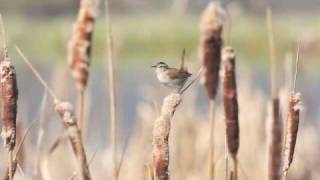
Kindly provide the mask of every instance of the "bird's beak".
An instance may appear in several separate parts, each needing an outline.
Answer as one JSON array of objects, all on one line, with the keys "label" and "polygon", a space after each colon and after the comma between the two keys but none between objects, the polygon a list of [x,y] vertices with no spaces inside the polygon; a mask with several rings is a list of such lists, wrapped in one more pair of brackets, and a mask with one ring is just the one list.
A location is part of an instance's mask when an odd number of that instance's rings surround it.
[{"label": "bird's beak", "polygon": [[156,68],[156,65],[153,65],[150,67],[155,68]]}]

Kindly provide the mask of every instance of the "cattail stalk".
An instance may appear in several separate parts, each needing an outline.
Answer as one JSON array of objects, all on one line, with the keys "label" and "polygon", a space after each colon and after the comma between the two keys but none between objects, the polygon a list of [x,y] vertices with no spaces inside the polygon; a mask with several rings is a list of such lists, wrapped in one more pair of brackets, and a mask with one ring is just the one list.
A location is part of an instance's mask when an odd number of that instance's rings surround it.
[{"label": "cattail stalk", "polygon": [[79,177],[78,176],[79,180],[91,180],[91,176],[90,174],[85,151],[82,138],[81,133],[78,127],[76,118],[74,114],[73,106],[68,102],[62,102],[49,87],[42,77],[39,73],[33,66],[18,47],[16,47],[17,50],[20,55],[26,64],[27,64],[34,74],[49,93],[52,98],[53,98],[55,106],[55,109],[58,114],[62,120],[63,122],[65,131],[67,134],[72,147],[74,153],[77,159],[77,165],[78,165],[77,169],[79,173],[77,173]]},{"label": "cattail stalk", "polygon": [[36,155],[34,163],[34,168],[33,175],[34,179],[43,179],[43,177],[41,171],[40,165],[42,154],[42,148],[44,133],[45,133],[44,126],[45,110],[47,99],[47,92],[45,91],[41,102],[39,118],[39,126],[37,138],[36,149]]},{"label": "cattail stalk", "polygon": [[173,117],[175,111],[177,107],[181,102],[181,95],[179,94],[170,94],[164,99],[162,107],[160,116],[156,119],[154,123],[153,136],[153,155],[154,179],[157,180],[168,180],[170,179],[169,172],[169,138],[171,125],[171,121]]},{"label": "cattail stalk", "polygon": [[68,51],[69,57],[68,56],[69,65],[71,69],[73,77],[75,80],[76,86],[79,92],[80,108],[80,116],[79,121],[80,129],[83,133],[84,123],[84,102],[85,90],[87,86],[88,79],[89,73],[90,60],[92,44],[92,37],[96,15],[96,8],[97,4],[96,4],[95,0],[81,0],[79,12],[77,20],[73,28],[73,35],[69,43],[69,47]]},{"label": "cattail stalk", "polygon": [[112,157],[112,163],[113,179],[116,180],[118,179],[119,172],[118,170],[117,149],[117,127],[116,106],[116,99],[114,71],[113,47],[112,29],[111,22],[109,3],[108,0],[105,1],[106,9],[106,15],[107,37],[107,50],[108,58],[107,56],[108,70],[108,81],[110,104],[110,108],[111,130],[111,135]]},{"label": "cattail stalk", "polygon": [[282,166],[281,162],[282,155],[281,157],[282,149],[282,125],[280,113],[279,99],[278,95],[277,80],[277,67],[275,47],[274,38],[272,18],[272,12],[268,7],[266,14],[267,23],[268,29],[268,33],[269,47],[271,63],[271,83],[272,105],[272,116],[270,124],[270,128],[268,134],[269,141],[268,164],[268,176],[269,180],[281,180],[281,166]]},{"label": "cattail stalk", "polygon": [[235,59],[235,55],[234,50],[230,47],[225,47],[222,52],[223,72],[222,76],[223,82],[223,99],[225,116],[226,128],[226,133],[227,145],[229,153],[233,161],[234,167],[233,172],[233,176],[235,180],[237,180],[237,155],[239,147],[239,122],[238,111],[237,88],[236,82]]},{"label": "cattail stalk", "polygon": [[[10,168],[11,167],[6,168],[5,173],[3,179],[4,180],[8,180],[13,179],[15,173],[18,165],[18,160],[16,159],[15,158],[12,162],[12,167]],[[10,172],[11,170],[11,174]]]},{"label": "cattail stalk", "polygon": [[209,116],[210,125],[209,146],[208,159],[209,157],[208,168],[208,179],[211,180],[214,178],[214,133],[215,105],[215,100],[218,88],[219,78],[219,73],[221,57],[221,50],[223,43],[222,36],[223,22],[223,18],[225,14],[224,10],[221,8],[220,4],[216,3],[210,3],[203,13],[201,18],[200,25],[201,43],[200,48],[200,52],[201,58],[203,62],[204,72],[204,84],[206,88],[209,99],[210,99]]}]

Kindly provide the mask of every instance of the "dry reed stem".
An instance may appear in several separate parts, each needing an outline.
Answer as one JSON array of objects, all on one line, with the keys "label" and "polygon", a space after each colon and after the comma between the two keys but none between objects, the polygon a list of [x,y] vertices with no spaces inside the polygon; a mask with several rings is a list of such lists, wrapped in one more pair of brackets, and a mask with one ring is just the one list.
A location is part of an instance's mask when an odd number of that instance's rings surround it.
[{"label": "dry reed stem", "polygon": [[117,155],[117,127],[116,106],[116,96],[114,71],[113,46],[113,40],[112,33],[111,18],[110,14],[109,1],[107,0],[105,1],[106,11],[106,15],[107,37],[107,50],[108,58],[107,56],[108,70],[108,85],[109,89],[110,107],[111,130],[111,134],[110,139],[111,137],[112,155],[112,163],[113,179],[116,180],[118,179],[119,173]]},{"label": "dry reed stem", "polygon": [[25,140],[25,136],[23,132],[24,128],[21,122],[19,123],[17,123],[16,137],[18,145],[18,147],[17,145],[19,151],[16,153],[16,157],[14,158],[18,159],[18,163],[24,171],[25,167],[26,160],[25,147],[23,141]]},{"label": "dry reed stem", "polygon": [[205,72],[204,73],[204,84],[206,87],[208,95],[210,99],[215,99],[217,92],[218,88],[219,76],[220,63],[221,59],[221,49],[223,44],[222,35],[223,24],[223,20],[225,13],[219,3],[211,2],[202,14],[200,25],[201,40],[200,51],[201,59],[202,59]]},{"label": "dry reed stem", "polygon": [[44,134],[44,127],[45,110],[47,99],[47,93],[45,90],[41,103],[39,117],[39,128],[37,137],[36,150],[36,155],[35,157],[33,175],[34,179],[43,179],[40,166],[42,155],[42,146]]},{"label": "dry reed stem", "polygon": [[[11,172],[12,176],[12,178],[13,178],[17,168],[18,162],[17,158],[16,160],[15,158],[12,162]],[[4,180],[10,180],[10,172],[9,174],[10,170],[10,167],[8,167],[7,169],[6,167],[5,173],[3,179]]]},{"label": "dry reed stem", "polygon": [[[19,143],[16,149],[18,149],[17,150],[14,157],[10,158],[12,159],[11,165],[6,169],[5,174],[3,179],[13,179],[15,173],[17,168],[18,166],[18,168],[22,174],[24,174],[22,170],[21,165],[24,166],[24,162],[21,162],[21,160],[24,160],[24,157],[22,157],[24,149],[24,143],[27,136],[31,129],[35,123],[37,121],[33,121],[29,126],[23,135],[22,135],[21,129],[16,131],[20,133],[16,133],[21,135],[19,136],[21,136],[19,140],[17,140]],[[13,174],[9,174],[10,170],[12,173]],[[12,155],[13,157],[13,153],[11,153],[10,156]],[[20,126],[16,126],[18,127]],[[18,129],[20,128],[16,128]],[[10,177],[11,176],[13,177]]]},{"label": "dry reed stem", "polygon": [[24,61],[32,71],[34,74],[49,93],[53,99],[54,100],[55,108],[56,111],[59,115],[62,120],[63,120],[64,128],[68,136],[72,146],[73,150],[78,162],[77,165],[79,166],[78,168],[79,176],[79,180],[90,180],[91,178],[89,170],[85,152],[81,135],[79,128],[78,128],[76,119],[74,115],[73,107],[70,103],[66,102],[61,102],[55,94],[49,87],[42,77],[39,73],[33,66],[18,47],[16,47],[16,49],[21,56]]},{"label": "dry reed stem", "polygon": [[296,142],[299,124],[299,118],[300,112],[302,108],[300,97],[300,94],[298,93],[291,92],[288,102],[288,113],[286,129],[285,137],[284,154],[284,158],[283,171],[285,175],[286,176],[293,159]]},{"label": "dry reed stem", "polygon": [[181,102],[181,96],[182,95],[174,93],[176,94],[171,94],[166,97],[164,99],[161,111],[161,115],[156,119],[154,123],[153,136],[153,160],[154,172],[155,180],[170,180],[169,171],[169,139],[171,123],[174,113],[177,107]]},{"label": "dry reed stem", "polygon": [[152,169],[152,165],[148,164],[146,164],[145,167],[145,180],[153,180],[154,178],[153,172]]},{"label": "dry reed stem", "polygon": [[70,67],[72,71],[72,74],[74,78],[76,83],[76,87],[77,87],[79,91],[84,91],[87,85],[88,77],[89,74],[90,58],[92,43],[92,35],[94,26],[94,22],[96,17],[96,8],[97,4],[96,4],[95,0],[81,0],[79,12],[77,20],[73,28],[73,34],[72,38],[69,43],[69,53],[68,51],[69,56],[68,58]]},{"label": "dry reed stem", "polygon": [[272,16],[272,12],[270,8],[267,8],[266,15],[267,24],[268,32],[269,50],[270,57],[271,63],[271,73],[270,75],[272,96],[274,98],[276,98],[278,95],[277,80],[276,82],[277,76],[277,66],[276,55],[274,38],[273,25]]},{"label": "dry reed stem", "polygon": [[237,155],[239,147],[239,126],[238,107],[237,92],[235,62],[235,54],[233,48],[229,47],[225,47],[222,52],[223,74],[222,73],[223,87],[223,99],[225,116],[226,128],[226,135],[229,154],[230,154],[233,160],[234,167],[233,171],[234,179],[237,179]]},{"label": "dry reed stem", "polygon": [[214,178],[215,162],[215,153],[214,149],[215,141],[214,137],[215,117],[216,107],[216,103],[214,99],[211,99],[209,103],[209,129],[209,144],[208,161],[208,178],[211,180]]},{"label": "dry reed stem", "polygon": [[5,31],[4,24],[2,19],[2,15],[0,13],[0,61],[3,61],[5,59],[6,53],[6,42]]},{"label": "dry reed stem", "polygon": [[79,128],[78,128],[76,119],[74,115],[74,112],[73,107],[70,103],[66,102],[59,102],[55,103],[55,109],[58,114],[63,121],[65,131],[66,131],[72,146],[72,148],[76,156],[78,163],[79,167],[78,171],[79,177],[80,180],[90,180],[91,178],[87,161],[85,152],[81,135]]}]

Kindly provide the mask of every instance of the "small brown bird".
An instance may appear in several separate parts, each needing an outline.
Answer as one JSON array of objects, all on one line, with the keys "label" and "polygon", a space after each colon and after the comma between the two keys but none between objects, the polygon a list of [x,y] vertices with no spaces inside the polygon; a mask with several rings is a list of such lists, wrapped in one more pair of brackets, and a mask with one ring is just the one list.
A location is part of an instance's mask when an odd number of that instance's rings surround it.
[{"label": "small brown bird", "polygon": [[158,80],[164,85],[170,88],[176,90],[174,91],[179,92],[182,88],[183,87],[187,80],[192,74],[191,74],[181,66],[183,68],[178,69],[169,67],[166,63],[162,62],[158,62],[158,63],[152,66],[155,70]]}]

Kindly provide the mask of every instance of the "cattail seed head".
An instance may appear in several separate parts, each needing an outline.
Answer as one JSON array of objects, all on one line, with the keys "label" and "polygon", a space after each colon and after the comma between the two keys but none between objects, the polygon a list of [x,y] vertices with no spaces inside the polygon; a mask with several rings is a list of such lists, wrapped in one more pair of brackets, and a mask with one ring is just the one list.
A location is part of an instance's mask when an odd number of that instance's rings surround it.
[{"label": "cattail seed head", "polygon": [[72,105],[68,102],[56,102],[55,105],[55,109],[64,123],[64,128],[67,133],[68,136],[72,146],[73,151],[77,158],[79,167],[78,166],[79,175],[81,180],[90,180],[91,178],[89,170],[85,152],[81,135],[79,128],[78,128],[76,119],[74,115],[74,109]]},{"label": "cattail seed head", "polygon": [[289,97],[288,104],[288,114],[286,128],[285,138],[284,155],[284,164],[283,168],[285,172],[286,171],[288,170],[291,164],[293,159],[296,142],[299,124],[299,118],[300,112],[302,108],[302,104],[300,99],[300,95],[301,94],[292,92]]},{"label": "cattail seed head", "polygon": [[83,91],[87,85],[88,77],[89,74],[90,58],[92,42],[92,35],[94,26],[94,22],[96,17],[96,2],[93,0],[82,0],[81,3],[77,21],[74,26],[72,38],[69,43],[69,56],[68,58],[70,67],[72,71],[72,74],[76,82],[76,87],[81,91]]},{"label": "cattail seed head", "polygon": [[210,99],[214,99],[217,93],[218,84],[219,80],[219,74],[221,54],[221,49],[223,44],[222,35],[223,25],[223,21],[225,14],[224,10],[222,8],[219,3],[213,3],[212,1],[204,11],[201,18],[200,27],[201,38],[200,53],[204,68],[204,84],[207,90],[208,95]]},{"label": "cattail seed head", "polygon": [[231,157],[236,157],[239,147],[239,133],[238,110],[237,90],[236,81],[235,61],[235,57],[234,50],[230,47],[225,47],[222,52],[223,74],[222,72],[223,90],[223,97],[225,116],[226,124],[227,142],[229,153],[233,156]]},{"label": "cattail seed head", "polygon": [[0,90],[1,94],[3,123],[2,131],[1,135],[3,139],[4,143],[4,145],[10,152],[14,149],[16,141],[16,125],[17,109],[18,91],[16,79],[16,74],[15,69],[8,56],[6,55],[4,61],[1,61],[0,66]]},{"label": "cattail seed head", "polygon": [[179,94],[171,94],[164,99],[162,107],[161,114],[156,120],[154,123],[153,136],[153,155],[154,171],[155,179],[158,180],[168,180],[170,179],[169,174],[169,137],[171,124],[171,120],[175,111],[177,107],[181,102],[181,95]]}]

